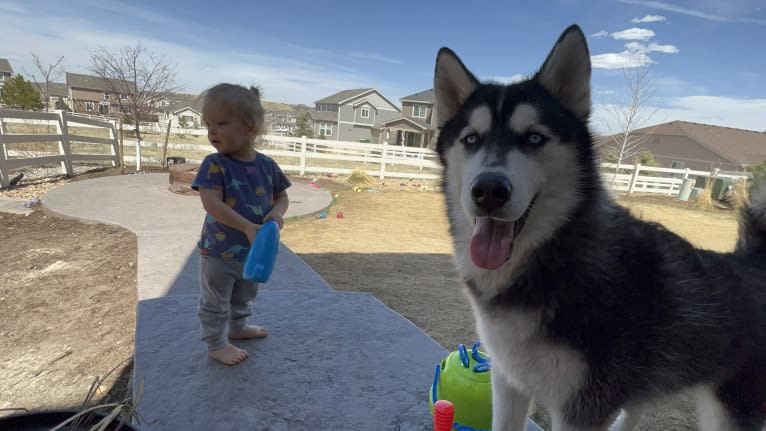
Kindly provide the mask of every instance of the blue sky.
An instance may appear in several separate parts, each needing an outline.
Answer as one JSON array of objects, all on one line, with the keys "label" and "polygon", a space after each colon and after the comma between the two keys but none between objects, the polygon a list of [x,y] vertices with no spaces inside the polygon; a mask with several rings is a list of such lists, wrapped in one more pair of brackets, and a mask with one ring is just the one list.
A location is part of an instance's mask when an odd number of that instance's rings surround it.
[{"label": "blue sky", "polygon": [[603,130],[603,110],[625,84],[619,67],[627,56],[638,62],[651,62],[657,112],[649,123],[659,123],[676,119],[766,131],[766,0],[593,0],[436,2],[301,1],[164,1],[70,0],[66,1],[0,0],[0,58],[8,58],[16,71],[34,72],[30,52],[38,53],[44,61],[52,62],[63,54],[66,71],[85,73],[91,52],[99,47],[122,47],[140,42],[156,53],[165,55],[177,65],[177,79],[187,92],[196,93],[220,81],[262,85],[266,100],[313,105],[314,101],[343,89],[375,87],[397,104],[402,97],[431,87],[435,55],[441,46],[451,47],[479,78],[509,81],[536,71],[564,27],[576,22],[587,35],[593,63],[594,129]]}]

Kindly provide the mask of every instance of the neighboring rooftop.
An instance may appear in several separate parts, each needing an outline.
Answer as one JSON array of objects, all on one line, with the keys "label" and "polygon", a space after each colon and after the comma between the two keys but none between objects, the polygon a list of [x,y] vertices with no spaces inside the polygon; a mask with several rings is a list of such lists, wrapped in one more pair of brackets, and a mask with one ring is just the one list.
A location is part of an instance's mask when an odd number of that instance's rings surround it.
[{"label": "neighboring rooftop", "polygon": [[711,150],[740,165],[748,165],[757,164],[766,159],[766,132],[762,132],[690,122],[682,121],[674,121],[653,126],[637,129],[635,133],[675,135],[685,135]]},{"label": "neighboring rooftop", "polygon": [[424,102],[433,104],[435,100],[434,93],[433,89],[429,89],[404,97],[399,100],[402,102]]},{"label": "neighboring rooftop", "polygon": [[374,90],[373,88],[366,88],[362,89],[356,89],[344,90],[319,100],[314,103],[318,104],[339,104],[347,100],[363,94],[368,92]]},{"label": "neighboring rooftop", "polygon": [[3,58],[0,58],[0,73],[4,73],[13,74],[13,70],[8,60]]},{"label": "neighboring rooftop", "polygon": [[[68,72],[66,72],[66,82],[69,87],[101,91],[110,91],[104,79],[98,76],[79,74]],[[135,91],[135,83],[131,82],[127,82],[120,90],[120,92],[130,92]]]}]

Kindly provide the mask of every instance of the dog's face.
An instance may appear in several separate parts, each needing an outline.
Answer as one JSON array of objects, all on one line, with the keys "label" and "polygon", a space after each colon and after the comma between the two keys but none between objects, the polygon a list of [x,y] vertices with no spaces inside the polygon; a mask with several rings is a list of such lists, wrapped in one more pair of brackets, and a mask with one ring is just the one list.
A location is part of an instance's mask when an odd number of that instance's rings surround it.
[{"label": "dog's face", "polygon": [[590,109],[590,59],[584,37],[579,28],[573,26],[563,33],[538,73],[529,80],[509,86],[479,83],[452,51],[443,47],[437,57],[435,79],[436,118],[440,127],[437,150],[444,167],[445,190],[459,270],[472,277],[487,276],[487,271],[510,271],[514,255],[522,255],[539,242],[548,239],[570,214],[580,198],[580,184],[584,168],[593,164],[587,122]]}]

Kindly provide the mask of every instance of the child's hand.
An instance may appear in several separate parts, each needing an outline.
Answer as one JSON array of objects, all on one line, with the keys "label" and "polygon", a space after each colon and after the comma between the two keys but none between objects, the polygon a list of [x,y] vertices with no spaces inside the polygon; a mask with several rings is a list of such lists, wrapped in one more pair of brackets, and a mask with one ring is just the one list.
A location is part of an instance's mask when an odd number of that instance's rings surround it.
[{"label": "child's hand", "polygon": [[253,242],[260,227],[259,225],[253,223],[249,223],[244,232],[246,235],[250,243],[254,243]]},{"label": "child's hand", "polygon": [[281,230],[283,226],[284,222],[282,213],[279,211],[275,209],[274,209],[268,213],[264,218],[264,222],[268,221],[269,220],[274,220],[278,225],[280,229]]}]

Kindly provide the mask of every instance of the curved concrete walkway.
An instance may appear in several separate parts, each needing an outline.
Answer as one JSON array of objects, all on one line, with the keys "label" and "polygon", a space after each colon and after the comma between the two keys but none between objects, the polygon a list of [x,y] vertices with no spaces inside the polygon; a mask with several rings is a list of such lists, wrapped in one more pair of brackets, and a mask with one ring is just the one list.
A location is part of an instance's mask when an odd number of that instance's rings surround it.
[{"label": "curved concrete walkway", "polygon": [[[139,301],[163,296],[198,293],[198,257],[196,246],[204,216],[204,211],[198,197],[177,194],[169,191],[168,174],[135,174],[133,175],[111,176],[69,183],[48,192],[42,198],[43,209],[46,214],[118,225],[133,231],[138,237],[137,285]],[[274,276],[264,288],[272,288],[305,290],[318,288],[327,289],[326,285],[316,273],[308,267],[286,247],[281,244]],[[329,192],[313,188],[301,183],[295,183],[289,188],[290,204],[285,218],[306,216],[327,208],[333,200]]]}]

